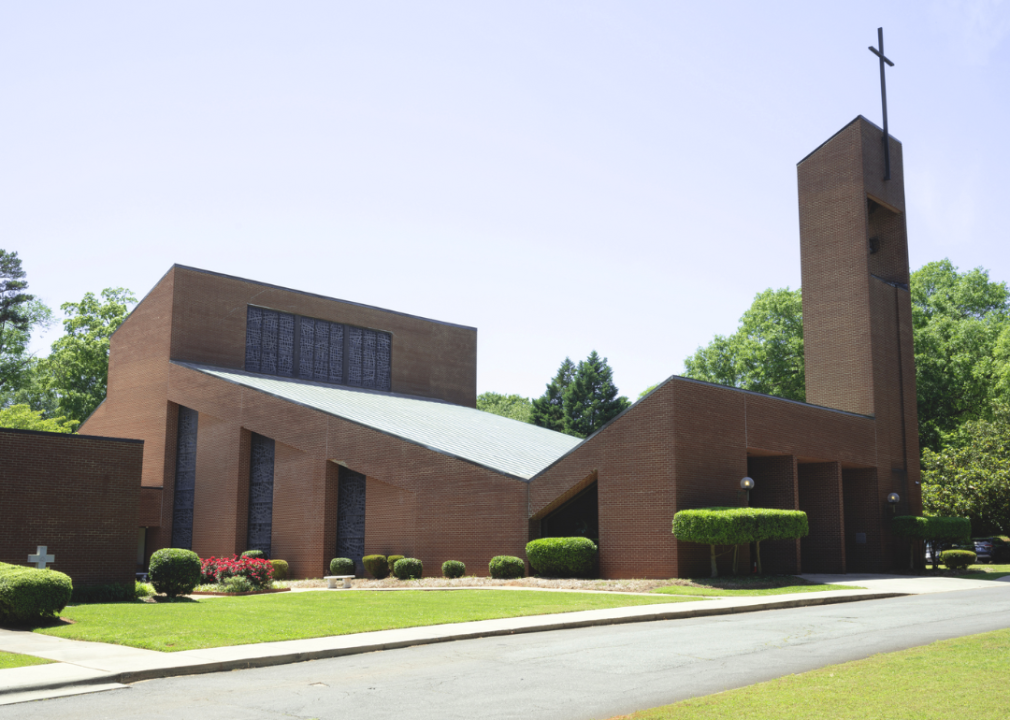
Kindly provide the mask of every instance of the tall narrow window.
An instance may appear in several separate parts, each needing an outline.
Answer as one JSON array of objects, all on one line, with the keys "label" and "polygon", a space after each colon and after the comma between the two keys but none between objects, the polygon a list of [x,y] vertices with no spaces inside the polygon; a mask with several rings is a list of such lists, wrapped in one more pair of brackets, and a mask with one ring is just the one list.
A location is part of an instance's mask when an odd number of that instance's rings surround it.
[{"label": "tall narrow window", "polygon": [[197,444],[198,426],[198,411],[180,405],[178,412],[176,448],[176,467],[174,488],[172,534],[171,547],[186,549],[192,549]]},{"label": "tall narrow window", "polygon": [[358,574],[363,574],[362,558],[364,553],[365,539],[366,477],[345,467],[341,466],[339,470],[338,481],[337,537],[336,556],[354,560]]},{"label": "tall narrow window", "polygon": [[251,439],[248,533],[247,540],[247,549],[261,550],[267,557],[271,557],[275,443],[273,439],[254,433]]}]

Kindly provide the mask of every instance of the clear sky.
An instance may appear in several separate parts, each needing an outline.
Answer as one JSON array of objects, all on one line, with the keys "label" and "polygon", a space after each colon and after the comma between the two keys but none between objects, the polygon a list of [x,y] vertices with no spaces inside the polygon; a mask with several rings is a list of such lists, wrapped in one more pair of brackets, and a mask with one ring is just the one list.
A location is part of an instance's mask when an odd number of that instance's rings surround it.
[{"label": "clear sky", "polygon": [[[962,269],[983,266],[998,280],[1010,280],[1007,218],[1010,196],[1010,2],[862,2],[441,2],[6,2],[0,8],[0,247],[20,253],[32,290],[53,307],[114,285],[144,295],[175,262],[479,328],[478,389],[538,396],[565,356],[579,361],[594,349],[610,359],[620,391],[633,399],[646,387],[683,370],[683,359],[718,333],[731,333],[756,292],[800,283],[795,163],[860,113],[880,124],[879,65],[867,49],[885,26],[890,132],[904,144],[911,267],[946,257]],[[57,332],[33,344],[44,355]]]}]

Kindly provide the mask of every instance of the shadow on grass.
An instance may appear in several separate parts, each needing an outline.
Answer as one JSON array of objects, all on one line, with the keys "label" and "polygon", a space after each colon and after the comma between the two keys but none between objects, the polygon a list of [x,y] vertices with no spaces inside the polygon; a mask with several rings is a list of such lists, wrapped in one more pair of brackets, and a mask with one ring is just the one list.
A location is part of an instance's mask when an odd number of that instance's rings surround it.
[{"label": "shadow on grass", "polygon": [[0,623],[0,630],[19,632],[31,632],[37,629],[62,627],[74,624],[74,621],[65,619],[60,616],[55,618],[42,618],[22,623],[7,621]]}]

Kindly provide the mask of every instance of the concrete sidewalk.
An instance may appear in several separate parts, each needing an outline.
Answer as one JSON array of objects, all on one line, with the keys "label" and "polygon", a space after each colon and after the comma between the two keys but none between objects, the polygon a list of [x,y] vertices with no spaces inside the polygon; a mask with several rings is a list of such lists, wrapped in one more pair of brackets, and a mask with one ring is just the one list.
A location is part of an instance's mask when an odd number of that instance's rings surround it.
[{"label": "concrete sidewalk", "polygon": [[336,636],[166,653],[108,644],[63,639],[24,631],[0,630],[0,650],[50,659],[57,663],[0,671],[0,705],[118,688],[139,680],[275,665],[456,640],[601,625],[723,615],[733,613],[831,604],[943,591],[993,587],[993,582],[937,578],[905,578],[898,576],[831,576],[803,576],[812,581],[862,585],[869,589],[835,591],[756,597],[711,598],[697,601],[618,608],[439,625]]}]

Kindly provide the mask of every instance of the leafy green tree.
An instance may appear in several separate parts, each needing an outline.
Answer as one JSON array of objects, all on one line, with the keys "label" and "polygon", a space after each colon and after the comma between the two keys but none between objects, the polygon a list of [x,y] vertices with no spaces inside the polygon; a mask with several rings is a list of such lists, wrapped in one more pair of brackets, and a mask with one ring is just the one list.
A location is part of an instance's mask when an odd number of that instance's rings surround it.
[{"label": "leafy green tree", "polygon": [[648,387],[639,394],[638,398],[639,400],[643,398],[653,390],[659,386],[658,383]]},{"label": "leafy green tree", "polygon": [[104,399],[107,391],[107,383],[110,337],[125,319],[136,299],[130,291],[123,288],[111,288],[101,291],[101,299],[88,292],[79,303],[65,303],[60,307],[68,317],[63,321],[65,334],[53,343],[51,354],[40,361],[36,370],[42,378],[42,389],[55,397],[56,410],[62,415],[78,422],[85,420]]},{"label": "leafy green tree", "polygon": [[741,318],[738,330],[730,336],[717,335],[711,343],[685,360],[685,377],[707,381],[801,401],[805,400],[805,381],[801,290],[767,289],[756,296],[751,306]]},{"label": "leafy green tree", "polygon": [[9,404],[11,394],[21,383],[30,358],[27,349],[32,329],[36,327],[47,327],[51,322],[51,311],[32,295],[26,292],[28,285],[21,261],[16,252],[10,252],[0,249],[0,404]]},{"label": "leafy green tree", "polygon": [[69,421],[64,418],[46,418],[42,411],[36,411],[24,403],[0,408],[0,427],[7,428],[65,433],[72,433],[78,424],[76,421]]},{"label": "leafy green tree", "polygon": [[925,447],[922,454],[922,496],[925,515],[964,517],[969,518],[973,535],[1010,535],[1010,418],[1005,410],[993,420],[972,420],[967,422],[954,434],[948,438],[947,445],[937,452]]},{"label": "leafy green tree", "polygon": [[927,264],[912,274],[910,285],[914,328],[917,392],[921,445],[937,452],[942,448],[944,435],[953,433],[967,421],[993,419],[1001,385],[1010,375],[1010,293],[1005,282],[992,282],[984,269],[978,268],[961,273],[947,259]]},{"label": "leafy green tree", "polygon": [[569,434],[581,437],[588,437],[631,405],[630,401],[625,396],[618,396],[618,390],[613,381],[613,372],[606,359],[601,357],[594,349],[585,361],[580,362],[571,381],[563,392],[564,430]]},{"label": "leafy green tree", "polygon": [[515,394],[505,395],[493,392],[484,392],[477,397],[477,409],[486,412],[498,415],[522,422],[531,423],[532,403],[530,399]]},{"label": "leafy green tree", "polygon": [[563,400],[565,391],[572,382],[576,369],[570,358],[566,357],[551,382],[547,384],[545,393],[540,397],[532,400],[531,417],[533,424],[560,432],[565,432],[565,414]]}]

